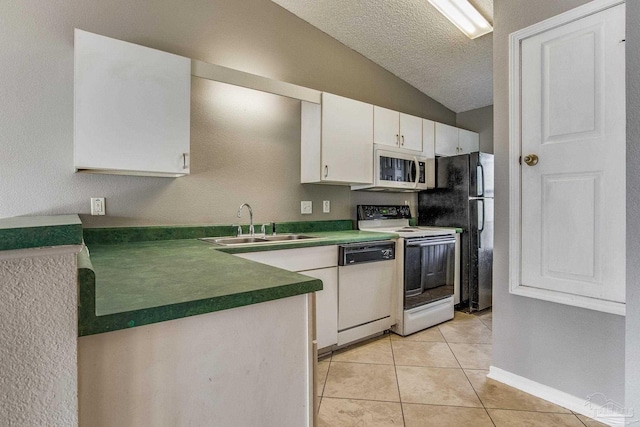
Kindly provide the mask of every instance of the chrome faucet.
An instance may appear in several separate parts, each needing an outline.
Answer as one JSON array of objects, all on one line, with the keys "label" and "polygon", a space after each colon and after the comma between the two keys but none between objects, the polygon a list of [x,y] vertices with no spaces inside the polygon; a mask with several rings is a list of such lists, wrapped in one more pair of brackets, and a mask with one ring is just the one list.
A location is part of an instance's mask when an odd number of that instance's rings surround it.
[{"label": "chrome faucet", "polygon": [[243,203],[238,209],[237,213],[237,217],[240,218],[241,216],[242,210],[245,206],[248,208],[250,216],[250,220],[249,235],[254,237],[255,233],[253,221],[253,216],[252,209],[250,205],[246,203]]}]

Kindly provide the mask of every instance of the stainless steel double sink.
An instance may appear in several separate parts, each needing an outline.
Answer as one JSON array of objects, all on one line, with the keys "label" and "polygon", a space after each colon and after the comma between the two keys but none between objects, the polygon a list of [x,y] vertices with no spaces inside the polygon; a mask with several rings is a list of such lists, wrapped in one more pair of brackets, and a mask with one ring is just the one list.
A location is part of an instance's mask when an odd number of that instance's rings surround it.
[{"label": "stainless steel double sink", "polygon": [[279,242],[300,240],[315,239],[319,239],[319,237],[310,236],[301,234],[283,234],[281,235],[270,235],[257,237],[253,236],[227,237],[213,237],[201,238],[200,240],[208,242],[227,246],[230,245],[236,245],[247,244],[262,243]]}]

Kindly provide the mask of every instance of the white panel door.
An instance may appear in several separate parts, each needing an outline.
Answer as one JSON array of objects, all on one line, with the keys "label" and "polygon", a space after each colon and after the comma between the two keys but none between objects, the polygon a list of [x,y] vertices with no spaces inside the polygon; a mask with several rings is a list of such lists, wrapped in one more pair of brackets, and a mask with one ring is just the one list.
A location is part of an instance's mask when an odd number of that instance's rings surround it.
[{"label": "white panel door", "polygon": [[400,113],[400,146],[403,148],[422,152],[422,118],[402,113]]},{"label": "white panel door", "polygon": [[475,132],[470,131],[463,129],[458,129],[458,148],[459,146],[458,154],[466,154],[479,151],[479,134]]},{"label": "white panel door", "polygon": [[301,274],[322,280],[323,284],[323,290],[316,292],[316,339],[318,348],[322,349],[337,344],[338,340],[338,271],[337,267],[333,267],[299,272]]},{"label": "white panel door", "polygon": [[[625,298],[625,44],[625,5],[620,5],[537,34],[521,42],[521,144],[523,160],[521,168],[521,243],[521,285],[539,289],[612,301],[623,302]],[[525,156],[536,154],[539,160],[536,165],[528,165]]]},{"label": "white panel door", "polygon": [[373,180],[373,105],[327,93],[322,93],[322,148],[321,152],[322,162],[322,181],[327,182],[358,184],[371,184]]},{"label": "white panel door", "polygon": [[458,128],[441,123],[435,122],[435,154],[438,156],[452,156],[458,154]]},{"label": "white panel door", "polygon": [[377,144],[381,144],[395,147],[399,145],[400,141],[399,127],[400,125],[400,116],[399,112],[376,106],[374,106],[374,142]]}]

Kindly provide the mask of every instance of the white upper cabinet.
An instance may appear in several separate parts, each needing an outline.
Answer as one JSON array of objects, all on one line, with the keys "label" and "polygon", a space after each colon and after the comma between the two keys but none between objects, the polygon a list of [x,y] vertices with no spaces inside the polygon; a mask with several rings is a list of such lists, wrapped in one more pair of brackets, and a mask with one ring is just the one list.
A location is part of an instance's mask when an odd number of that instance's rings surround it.
[{"label": "white upper cabinet", "polygon": [[191,60],[187,58],[75,29],[74,122],[74,162],[76,171],[153,176],[181,176],[189,173]]},{"label": "white upper cabinet", "polygon": [[438,156],[451,156],[461,154],[467,154],[472,152],[479,151],[479,133],[457,128],[452,126],[441,123],[435,123],[435,154]]},{"label": "white upper cabinet", "polygon": [[341,185],[360,184],[371,184],[373,179],[373,105],[327,93],[322,93],[322,105],[302,101],[301,113],[301,183],[324,183]]},{"label": "white upper cabinet", "polygon": [[438,156],[452,156],[458,154],[458,128],[448,125],[435,122],[435,154]]},{"label": "white upper cabinet", "polygon": [[390,110],[382,107],[374,106],[374,142],[377,144],[386,145],[394,147],[399,146],[400,140],[400,134],[399,130],[400,122],[400,113],[396,111]]},{"label": "white upper cabinet", "polygon": [[479,134],[475,132],[470,131],[463,129],[458,129],[458,146],[459,150],[458,154],[466,154],[479,151]]},{"label": "white upper cabinet", "polygon": [[435,188],[435,122],[423,118],[422,123],[422,156],[427,157],[426,174],[426,183],[429,188]]},{"label": "white upper cabinet", "polygon": [[400,147],[403,148],[421,152],[423,147],[422,134],[422,118],[402,113],[400,113]]},{"label": "white upper cabinet", "polygon": [[422,150],[422,119],[418,117],[387,109],[382,107],[374,106],[374,142],[378,144],[401,148],[421,152]]}]

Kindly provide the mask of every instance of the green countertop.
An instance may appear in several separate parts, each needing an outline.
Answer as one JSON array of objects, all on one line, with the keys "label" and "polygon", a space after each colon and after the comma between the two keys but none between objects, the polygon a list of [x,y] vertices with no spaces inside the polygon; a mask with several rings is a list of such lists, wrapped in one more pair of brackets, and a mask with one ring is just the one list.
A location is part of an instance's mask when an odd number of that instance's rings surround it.
[{"label": "green countertop", "polygon": [[394,234],[353,231],[330,231],[304,234],[319,238],[311,240],[265,243],[230,247],[217,245],[194,239],[145,241],[107,244],[94,243],[89,246],[90,256],[85,249],[78,257],[80,294],[79,313],[79,336],[111,331],[237,307],[322,290],[322,281],[231,255],[237,253],[331,245],[362,241],[381,240],[398,237]]},{"label": "green countertop", "polygon": [[75,245],[80,245],[82,242],[82,225],[78,215],[54,215],[52,216],[28,216],[0,219],[0,251],[9,250],[43,247]]}]

